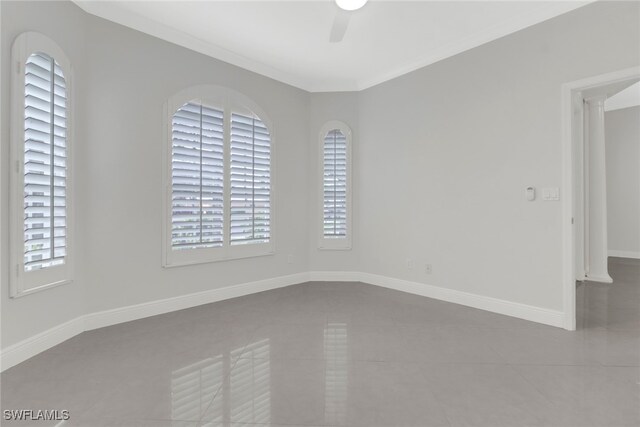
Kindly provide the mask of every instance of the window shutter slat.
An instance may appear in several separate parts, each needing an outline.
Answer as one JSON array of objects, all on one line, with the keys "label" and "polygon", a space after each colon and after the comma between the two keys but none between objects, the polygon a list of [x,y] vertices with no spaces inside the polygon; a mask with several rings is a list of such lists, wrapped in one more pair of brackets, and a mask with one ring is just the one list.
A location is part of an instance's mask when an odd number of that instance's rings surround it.
[{"label": "window shutter slat", "polygon": [[326,134],[323,145],[323,236],[326,238],[342,238],[346,237],[347,231],[347,214],[346,210],[347,200],[347,139],[343,132],[338,129],[333,129]]},{"label": "window shutter slat", "polygon": [[60,66],[48,55],[41,53],[35,53],[28,58],[25,65],[24,143],[24,268],[27,272],[63,264],[66,256],[66,166],[66,83]]},{"label": "window shutter slat", "polygon": [[267,126],[258,118],[235,113],[231,114],[230,169],[231,216],[230,233],[230,244],[265,243],[270,240],[271,180],[271,141]]},{"label": "window shutter slat", "polygon": [[223,146],[224,111],[190,101],[175,112],[172,121],[172,249],[187,249],[223,246],[223,172]]}]

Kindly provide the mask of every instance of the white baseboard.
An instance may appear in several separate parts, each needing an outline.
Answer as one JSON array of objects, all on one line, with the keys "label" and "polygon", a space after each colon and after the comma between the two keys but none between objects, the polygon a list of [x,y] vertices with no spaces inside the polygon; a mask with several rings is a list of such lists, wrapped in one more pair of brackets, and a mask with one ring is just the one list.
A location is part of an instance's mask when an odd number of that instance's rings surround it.
[{"label": "white baseboard", "polygon": [[273,278],[215,289],[109,310],[89,314],[75,318],[8,347],[0,352],[0,372],[20,363],[85,331],[152,316],[237,297],[310,281],[308,272]]},{"label": "white baseboard", "polygon": [[426,284],[361,272],[361,281],[367,283],[387,288],[419,295],[448,302],[484,310],[504,315],[562,328],[565,324],[563,312],[490,297]]},{"label": "white baseboard", "polygon": [[321,272],[310,272],[310,279],[314,281],[337,281],[341,282],[356,281],[431,298],[448,302],[467,306],[505,315],[561,328],[565,326],[564,312],[514,302],[431,285],[373,274],[367,273],[347,271],[323,271]]},{"label": "white baseboard", "polygon": [[179,296],[166,299],[148,302],[85,315],[85,330],[90,330],[175,311],[264,291],[280,288],[309,281],[309,273],[299,273],[291,275],[284,276],[246,283]]},{"label": "white baseboard", "polygon": [[608,252],[608,256],[613,257],[627,258],[634,259],[640,259],[640,252],[629,251],[609,250]]},{"label": "white baseboard", "polygon": [[75,336],[83,332],[84,328],[83,315],[67,322],[63,323],[10,346],[2,350],[0,354],[0,372],[1,372],[26,360]]},{"label": "white baseboard", "polygon": [[562,312],[435,286],[373,274],[349,271],[315,271],[307,273],[301,273],[241,284],[114,309],[84,315],[52,328],[6,348],[0,352],[0,371],[3,371],[73,337],[85,331],[210,303],[311,281],[360,282],[467,306],[557,327],[564,327],[564,316]]},{"label": "white baseboard", "polygon": [[356,282],[361,280],[362,273],[358,272],[350,271],[313,271],[309,273],[309,281],[318,281],[341,282]]}]

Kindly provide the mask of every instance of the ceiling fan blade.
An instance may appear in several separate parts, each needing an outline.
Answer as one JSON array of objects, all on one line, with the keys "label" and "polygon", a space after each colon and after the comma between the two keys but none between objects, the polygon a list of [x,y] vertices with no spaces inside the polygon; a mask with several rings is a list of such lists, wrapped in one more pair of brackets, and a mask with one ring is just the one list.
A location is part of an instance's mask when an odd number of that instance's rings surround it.
[{"label": "ceiling fan blade", "polygon": [[343,11],[339,11],[336,15],[332,25],[329,40],[332,43],[336,43],[342,41],[347,30],[351,14],[347,12]]}]

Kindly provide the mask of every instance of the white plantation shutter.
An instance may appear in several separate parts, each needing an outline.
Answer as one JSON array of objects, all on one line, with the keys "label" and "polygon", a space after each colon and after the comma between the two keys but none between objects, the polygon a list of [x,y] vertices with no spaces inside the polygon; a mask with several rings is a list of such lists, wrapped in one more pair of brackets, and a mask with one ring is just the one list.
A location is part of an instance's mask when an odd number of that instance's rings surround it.
[{"label": "white plantation shutter", "polygon": [[223,245],[224,192],[224,111],[190,101],[175,112],[172,119],[172,187],[171,246],[175,250],[204,247],[219,247]]},{"label": "white plantation shutter", "polygon": [[345,134],[339,129],[332,129],[325,135],[323,146],[323,234],[324,238],[345,238],[347,234],[347,139]]},{"label": "white plantation shutter", "polygon": [[24,271],[28,272],[64,264],[67,252],[67,100],[66,82],[61,67],[52,57],[43,53],[36,53],[29,56],[25,65],[24,98]]},{"label": "white plantation shutter", "polygon": [[231,113],[230,146],[230,241],[232,245],[269,242],[270,236],[271,212],[271,142],[269,132],[266,126],[260,119],[236,113]]},{"label": "white plantation shutter", "polygon": [[273,240],[271,234],[272,211],[271,164],[272,141],[265,113],[257,106],[240,94],[227,89],[210,86],[199,86],[186,89],[170,98],[166,106],[167,151],[165,151],[163,174],[164,198],[163,233],[163,266],[170,267],[273,254]]}]

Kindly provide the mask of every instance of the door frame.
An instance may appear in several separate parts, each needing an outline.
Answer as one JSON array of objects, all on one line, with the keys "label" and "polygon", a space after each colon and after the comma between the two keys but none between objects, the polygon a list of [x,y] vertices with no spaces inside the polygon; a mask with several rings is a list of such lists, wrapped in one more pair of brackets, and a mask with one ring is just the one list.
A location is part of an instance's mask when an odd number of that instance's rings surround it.
[{"label": "door frame", "polygon": [[[577,159],[576,152],[582,152],[584,144],[584,133],[582,128],[583,104],[575,102],[577,96],[581,96],[582,91],[593,88],[636,78],[640,78],[640,65],[563,84],[561,90],[562,100],[562,191],[564,195],[562,206],[563,277],[563,298],[564,328],[571,331],[576,330],[576,256],[583,252],[578,252],[576,242],[576,225],[573,220],[584,213],[577,212],[577,186],[576,171],[580,170],[582,174],[583,158]],[[574,119],[575,115],[580,117],[580,125],[576,126]]]}]

